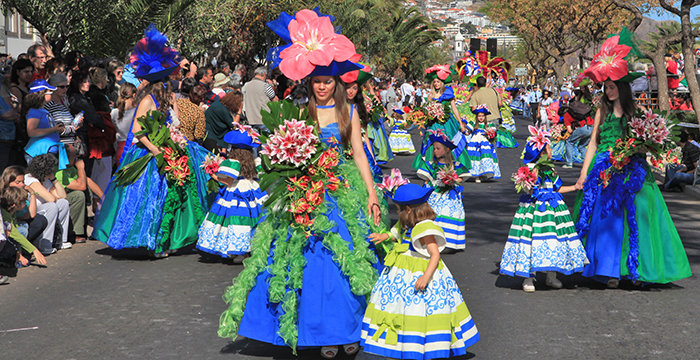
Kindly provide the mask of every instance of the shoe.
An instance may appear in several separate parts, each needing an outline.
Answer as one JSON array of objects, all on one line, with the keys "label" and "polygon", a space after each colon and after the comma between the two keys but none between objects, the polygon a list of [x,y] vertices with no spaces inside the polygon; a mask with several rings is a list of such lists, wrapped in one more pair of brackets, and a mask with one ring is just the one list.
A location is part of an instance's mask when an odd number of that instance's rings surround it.
[{"label": "shoe", "polygon": [[562,288],[562,283],[558,280],[556,276],[556,272],[552,271],[548,271],[547,274],[546,281],[546,285],[553,288],[558,289]]},{"label": "shoe", "polygon": [[607,282],[607,287],[611,289],[615,289],[618,288],[619,284],[619,280],[614,278],[610,278]]},{"label": "shoe", "polygon": [[333,347],[328,346],[325,346],[321,347],[321,356],[327,359],[331,359],[335,358],[338,353],[338,349],[339,350],[337,346]]},{"label": "shoe", "polygon": [[358,352],[360,347],[358,342],[350,344],[344,345],[343,344],[343,348],[346,354],[348,355],[352,355]]},{"label": "shoe", "polygon": [[9,279],[9,277],[5,275],[0,275],[0,284],[2,284],[6,283]]},{"label": "shoe", "polygon": [[481,183],[481,181],[480,177],[475,179],[475,183]]},{"label": "shoe", "polygon": [[532,278],[528,278],[523,281],[522,287],[525,292],[535,292],[535,287],[533,283],[533,279]]},{"label": "shoe", "polygon": [[50,251],[42,252],[41,253],[46,256],[49,255],[53,254],[57,252],[57,249],[56,248],[52,248]]},{"label": "shoe", "polygon": [[453,254],[457,253],[457,251],[456,249],[448,248],[444,248],[441,254]]},{"label": "shoe", "polygon": [[68,249],[72,248],[72,244],[69,242],[65,242],[61,244],[60,249],[61,250]]},{"label": "shoe", "polygon": [[564,169],[569,169],[573,168],[573,164],[566,164],[561,167]]},{"label": "shoe", "polygon": [[76,244],[86,243],[87,241],[87,239],[85,237],[81,236],[76,236],[75,243]]}]

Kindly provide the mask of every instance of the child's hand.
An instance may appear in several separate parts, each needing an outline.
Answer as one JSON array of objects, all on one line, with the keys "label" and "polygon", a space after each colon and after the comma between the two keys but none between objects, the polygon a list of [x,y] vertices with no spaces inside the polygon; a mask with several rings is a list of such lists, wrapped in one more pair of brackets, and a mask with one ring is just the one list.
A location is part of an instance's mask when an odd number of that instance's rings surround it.
[{"label": "child's hand", "polygon": [[378,244],[390,238],[390,235],[388,234],[383,234],[374,233],[370,234],[370,239],[374,245]]},{"label": "child's hand", "polygon": [[417,291],[421,291],[425,290],[430,279],[424,274],[416,281],[415,286],[414,286]]},{"label": "child's hand", "polygon": [[20,254],[19,261],[23,267],[24,267],[28,266],[29,262],[29,260],[24,257],[21,255]]}]

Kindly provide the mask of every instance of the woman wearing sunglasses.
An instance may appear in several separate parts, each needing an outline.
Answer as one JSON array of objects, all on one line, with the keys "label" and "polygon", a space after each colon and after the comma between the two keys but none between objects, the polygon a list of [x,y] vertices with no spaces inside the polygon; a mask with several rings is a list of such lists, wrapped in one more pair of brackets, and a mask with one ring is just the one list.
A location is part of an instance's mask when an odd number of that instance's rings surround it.
[{"label": "woman wearing sunglasses", "polygon": [[[43,106],[51,115],[56,123],[64,123],[64,129],[60,136],[60,141],[65,144],[69,144],[75,146],[77,129],[82,125],[82,121],[76,125],[72,123],[74,119],[69,110],[69,103],[67,98],[68,80],[64,74],[57,73],[50,76],[48,81],[50,85],[57,89],[51,95],[51,100]],[[83,147],[79,146],[75,148],[79,150]],[[82,152],[77,155],[82,157]]]}]

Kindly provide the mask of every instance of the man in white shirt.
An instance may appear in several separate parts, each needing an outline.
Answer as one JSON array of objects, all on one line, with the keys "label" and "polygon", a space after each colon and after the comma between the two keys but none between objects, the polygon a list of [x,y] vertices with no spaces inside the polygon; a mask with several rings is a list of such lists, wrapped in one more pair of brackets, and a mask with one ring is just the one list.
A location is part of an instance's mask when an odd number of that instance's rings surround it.
[{"label": "man in white shirt", "polygon": [[415,102],[415,89],[413,85],[413,82],[414,81],[410,80],[401,85],[400,89],[401,97],[401,102],[402,100],[404,106],[413,105]]}]

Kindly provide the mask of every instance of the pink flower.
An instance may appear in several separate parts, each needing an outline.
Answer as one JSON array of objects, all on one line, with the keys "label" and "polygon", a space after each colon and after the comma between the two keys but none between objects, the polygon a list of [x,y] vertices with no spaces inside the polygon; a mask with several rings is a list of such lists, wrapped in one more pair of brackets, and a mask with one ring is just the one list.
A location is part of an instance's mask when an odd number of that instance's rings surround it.
[{"label": "pink flower", "polygon": [[320,17],[313,11],[306,9],[296,12],[295,19],[291,20],[288,27],[292,44],[280,53],[281,62],[279,66],[281,71],[289,78],[293,80],[300,80],[308,76],[318,66],[328,66],[333,61],[343,62],[348,60],[356,53],[354,44],[346,37],[335,33],[334,28],[329,17]]},{"label": "pink flower", "polygon": [[425,70],[425,73],[428,74],[434,72],[436,72],[436,76],[441,80],[446,80],[451,74],[451,72],[448,64],[444,65],[435,65]]},{"label": "pink flower", "polygon": [[601,47],[601,51],[595,55],[591,64],[582,74],[588,76],[594,83],[603,82],[608,79],[615,81],[620,79],[628,74],[628,66],[624,58],[632,50],[629,46],[618,44],[620,36],[613,36],[606,40]]},{"label": "pink flower", "polygon": [[442,170],[438,171],[437,176],[440,181],[445,185],[448,186],[452,186],[459,182],[459,177],[456,172],[452,169],[448,169],[446,170]]},{"label": "pink flower", "polygon": [[528,139],[528,143],[532,144],[532,146],[538,150],[540,150],[546,146],[546,145],[551,144],[550,138],[550,132],[546,128],[546,126],[543,126],[539,129],[529,124],[528,129],[531,135]]},{"label": "pink flower", "polygon": [[392,193],[400,186],[409,183],[409,180],[403,178],[399,169],[393,168],[390,176],[384,176],[382,183],[378,184],[377,183],[377,187],[382,190],[387,192]]}]

